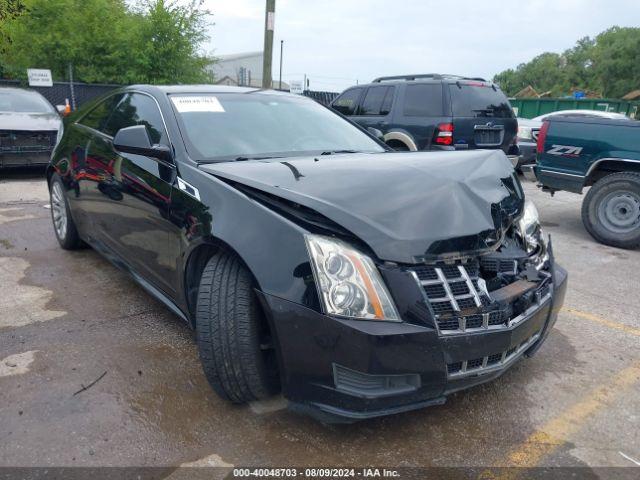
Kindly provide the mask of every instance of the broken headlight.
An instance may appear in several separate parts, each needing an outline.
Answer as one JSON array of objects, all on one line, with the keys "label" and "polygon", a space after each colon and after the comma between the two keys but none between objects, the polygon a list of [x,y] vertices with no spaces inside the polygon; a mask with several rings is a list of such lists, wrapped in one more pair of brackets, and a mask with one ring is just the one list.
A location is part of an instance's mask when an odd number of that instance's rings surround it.
[{"label": "broken headlight", "polygon": [[344,242],[328,237],[316,235],[306,235],[305,238],[321,300],[326,314],[363,319],[397,321],[402,321],[388,291],[373,261],[367,256],[354,249]]},{"label": "broken headlight", "polygon": [[527,253],[531,254],[545,247],[543,232],[539,221],[539,217],[537,209],[532,201],[526,199],[523,214],[518,223],[518,230],[524,247]]}]

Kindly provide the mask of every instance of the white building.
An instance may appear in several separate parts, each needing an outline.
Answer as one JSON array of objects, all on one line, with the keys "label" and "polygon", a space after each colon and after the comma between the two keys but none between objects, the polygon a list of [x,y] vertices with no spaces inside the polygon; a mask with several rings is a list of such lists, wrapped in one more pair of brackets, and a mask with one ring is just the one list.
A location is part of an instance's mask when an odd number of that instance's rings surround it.
[{"label": "white building", "polygon": [[[205,68],[215,78],[214,83],[225,85],[261,87],[262,85],[263,51],[251,52],[217,56],[217,61]],[[272,71],[272,76],[273,86],[277,88],[278,84],[277,72]],[[288,90],[288,85],[283,82],[281,87]]]}]

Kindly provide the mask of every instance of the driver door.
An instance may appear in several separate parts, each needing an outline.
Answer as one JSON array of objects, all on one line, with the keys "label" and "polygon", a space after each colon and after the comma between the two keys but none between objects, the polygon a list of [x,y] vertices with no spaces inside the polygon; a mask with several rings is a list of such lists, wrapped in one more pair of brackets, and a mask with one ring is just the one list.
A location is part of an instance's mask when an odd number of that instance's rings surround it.
[{"label": "driver door", "polygon": [[130,91],[124,95],[111,114],[103,129],[104,135],[91,146],[92,156],[100,160],[103,170],[102,180],[98,186],[100,193],[100,206],[96,225],[104,242],[134,272],[170,296],[176,294],[178,253],[171,246],[176,246],[176,239],[170,239],[176,232],[169,220],[172,185],[175,179],[175,166],[160,160],[142,155],[118,152],[113,148],[113,136],[122,128],[138,125],[144,125],[152,142],[169,146],[168,136],[158,104],[150,95]]}]

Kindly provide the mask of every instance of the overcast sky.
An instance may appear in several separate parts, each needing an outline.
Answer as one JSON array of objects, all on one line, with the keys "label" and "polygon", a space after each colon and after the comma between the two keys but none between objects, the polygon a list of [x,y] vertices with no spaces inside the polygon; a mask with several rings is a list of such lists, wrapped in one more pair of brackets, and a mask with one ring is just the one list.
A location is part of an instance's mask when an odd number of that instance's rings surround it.
[{"label": "overcast sky", "polygon": [[[283,81],[302,78],[305,72],[310,79],[310,89],[339,91],[358,82],[363,83],[381,75],[440,72],[490,78],[496,73],[524,62],[545,51],[560,52],[573,46],[578,38],[594,36],[612,25],[640,27],[640,0],[361,0],[276,0],[273,79],[277,82],[280,40],[284,40]],[[207,50],[219,55],[262,50],[265,0],[205,0],[206,7],[214,14]]]}]

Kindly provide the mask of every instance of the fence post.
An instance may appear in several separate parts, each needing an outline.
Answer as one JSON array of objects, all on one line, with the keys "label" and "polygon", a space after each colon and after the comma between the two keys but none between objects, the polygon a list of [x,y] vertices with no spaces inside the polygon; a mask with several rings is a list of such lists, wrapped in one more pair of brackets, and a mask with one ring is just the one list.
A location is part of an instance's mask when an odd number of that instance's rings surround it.
[{"label": "fence post", "polygon": [[72,110],[75,111],[76,109],[76,103],[74,87],[73,80],[73,68],[72,63],[69,63],[68,72],[69,70],[69,82],[70,90],[71,102]]}]

